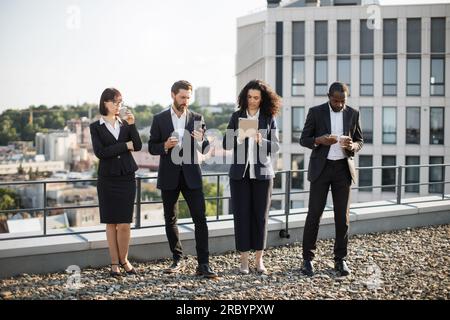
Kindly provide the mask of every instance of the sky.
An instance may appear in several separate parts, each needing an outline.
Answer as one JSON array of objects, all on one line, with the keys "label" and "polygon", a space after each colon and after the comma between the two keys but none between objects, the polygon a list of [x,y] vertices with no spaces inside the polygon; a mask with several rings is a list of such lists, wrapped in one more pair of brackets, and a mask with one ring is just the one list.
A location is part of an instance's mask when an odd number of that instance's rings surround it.
[{"label": "sky", "polygon": [[[90,103],[98,103],[102,90],[113,85],[122,92],[124,102],[130,105],[159,103],[167,106],[170,102],[170,87],[176,80],[185,79],[190,81],[194,87],[206,86],[211,87],[211,100],[213,104],[223,102],[234,102],[236,93],[235,84],[236,18],[266,8],[266,0],[121,0],[0,0],[0,112],[8,108],[25,108],[31,105],[58,105]],[[450,0],[411,1],[399,0],[383,0],[381,4],[400,4],[450,2]]]}]

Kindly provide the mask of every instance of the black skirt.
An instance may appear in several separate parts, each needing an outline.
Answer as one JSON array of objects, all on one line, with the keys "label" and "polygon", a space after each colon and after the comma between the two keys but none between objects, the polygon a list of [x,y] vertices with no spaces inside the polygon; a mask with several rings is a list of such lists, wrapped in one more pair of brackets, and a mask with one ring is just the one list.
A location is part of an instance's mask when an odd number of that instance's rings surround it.
[{"label": "black skirt", "polygon": [[98,178],[97,185],[98,199],[99,203],[100,221],[102,223],[108,224],[131,223],[133,216],[133,211],[136,192],[135,176],[134,173],[129,175],[117,176],[110,177],[100,176]]}]

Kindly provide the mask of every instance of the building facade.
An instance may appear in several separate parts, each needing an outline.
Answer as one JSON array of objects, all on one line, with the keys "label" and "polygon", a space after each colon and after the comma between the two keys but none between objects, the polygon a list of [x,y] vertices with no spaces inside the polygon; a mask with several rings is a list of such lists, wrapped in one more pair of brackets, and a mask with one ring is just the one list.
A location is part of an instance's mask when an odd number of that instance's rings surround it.
[{"label": "building facade", "polygon": [[[257,78],[266,80],[283,97],[283,109],[277,120],[281,130],[282,148],[276,167],[280,170],[308,168],[310,150],[298,145],[308,108],[327,102],[326,92],[330,84],[337,80],[347,83],[350,88],[349,105],[359,110],[365,145],[355,160],[359,167],[450,163],[450,91],[448,78],[450,74],[450,44],[449,37],[450,15],[450,4],[427,4],[392,6],[366,5],[360,1],[310,1],[300,0],[280,6],[278,1],[268,1],[269,5],[266,10],[239,18],[237,24],[238,45],[236,60],[237,93],[249,80]],[[395,186],[397,175],[395,169],[366,169],[359,172],[359,185],[367,188],[352,192],[352,200],[356,202],[395,198]],[[408,168],[403,171],[402,183],[424,183],[450,180],[450,168]],[[402,189],[406,197],[443,192],[442,184],[429,185],[410,185]],[[294,191],[309,190],[306,174],[294,173],[291,184]],[[307,194],[292,194],[292,204],[293,208],[307,206]],[[279,188],[285,187],[285,178],[277,177],[274,185]],[[449,192],[450,186],[446,185],[445,192]]]},{"label": "building facade", "polygon": [[203,107],[211,105],[210,96],[210,87],[199,87],[195,89],[195,103],[200,106],[204,106]]}]

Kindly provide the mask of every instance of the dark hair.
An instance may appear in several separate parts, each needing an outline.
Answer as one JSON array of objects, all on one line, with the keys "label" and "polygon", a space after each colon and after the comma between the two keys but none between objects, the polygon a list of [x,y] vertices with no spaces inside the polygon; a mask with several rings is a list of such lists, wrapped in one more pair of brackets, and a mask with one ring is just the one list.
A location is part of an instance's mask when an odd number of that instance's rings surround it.
[{"label": "dark hair", "polygon": [[336,82],[332,83],[329,89],[329,95],[331,95],[335,92],[344,93],[346,92],[348,96],[349,94],[349,90],[348,86],[344,83],[340,82]]},{"label": "dark hair", "polygon": [[248,104],[247,99],[248,91],[252,89],[261,91],[261,101],[260,108],[263,114],[267,116],[276,116],[281,108],[281,99],[279,95],[267,84],[261,80],[252,80],[242,89],[238,97],[238,101],[239,110],[245,110],[248,108]]},{"label": "dark hair", "polygon": [[101,115],[107,115],[108,113],[108,111],[105,105],[105,102],[113,101],[116,97],[121,96],[121,94],[117,89],[113,88],[108,88],[104,90],[101,96],[99,106],[99,111]]},{"label": "dark hair", "polygon": [[178,94],[179,90],[182,89],[187,90],[191,90],[192,92],[192,84],[185,80],[179,80],[173,84],[171,88],[171,92],[175,94],[175,95]]}]

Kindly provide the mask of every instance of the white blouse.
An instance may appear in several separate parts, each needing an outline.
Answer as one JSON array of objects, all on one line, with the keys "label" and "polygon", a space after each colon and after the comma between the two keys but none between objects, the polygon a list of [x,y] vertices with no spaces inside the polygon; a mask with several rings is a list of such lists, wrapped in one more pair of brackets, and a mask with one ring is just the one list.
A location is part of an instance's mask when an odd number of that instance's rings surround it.
[{"label": "white blouse", "polygon": [[120,133],[120,129],[122,124],[122,120],[120,118],[116,117],[116,120],[113,127],[108,121],[106,121],[102,116],[99,121],[100,125],[105,124],[106,127],[111,133],[115,138],[117,141]]}]

